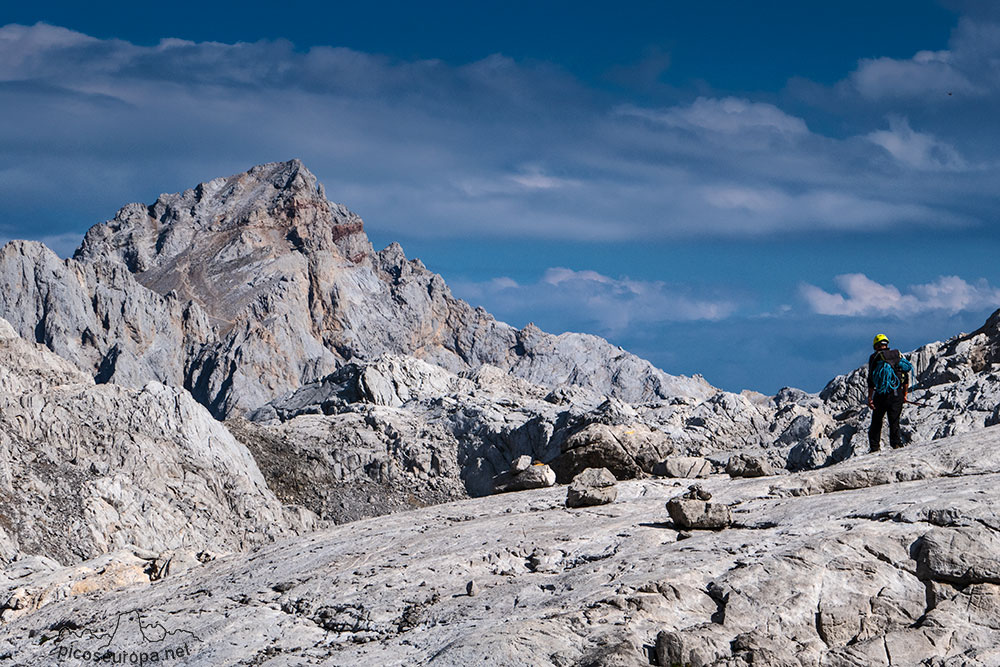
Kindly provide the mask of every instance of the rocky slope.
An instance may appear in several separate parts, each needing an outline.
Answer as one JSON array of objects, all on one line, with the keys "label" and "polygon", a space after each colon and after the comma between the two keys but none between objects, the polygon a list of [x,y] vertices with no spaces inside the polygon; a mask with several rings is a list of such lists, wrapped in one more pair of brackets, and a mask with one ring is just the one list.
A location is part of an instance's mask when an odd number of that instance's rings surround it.
[{"label": "rocky slope", "polygon": [[[597,507],[567,509],[565,487],[480,498],[352,523],[261,548],[249,556],[224,557],[159,580],[109,583],[94,573],[8,570],[6,588],[28,594],[74,581],[98,591],[51,602],[30,615],[13,615],[0,629],[3,653],[12,664],[56,664],[61,651],[110,644],[114,650],[161,650],[164,646],[188,647],[177,665],[385,665],[389,664],[580,665],[846,665],[997,665],[1000,640],[1000,541],[996,539],[1000,459],[1000,431],[992,429],[858,458],[828,469],[768,478],[733,480],[717,474],[701,484],[732,511],[733,525],[720,531],[680,531],[668,520],[663,501],[683,491],[687,482],[653,479],[618,483],[617,501]],[[140,631],[157,625],[169,640],[153,645]],[[120,568],[127,568],[133,555],[119,555]]]},{"label": "rocky slope", "polygon": [[[802,470],[825,466],[868,452],[864,368],[834,379],[818,396],[787,388],[774,397],[717,392],[703,401],[684,396],[631,405],[580,387],[565,386],[552,390],[517,379],[495,367],[483,366],[477,372],[456,375],[416,359],[389,355],[373,361],[351,363],[336,373],[271,402],[248,415],[252,421],[229,425],[261,460],[284,461],[279,447],[263,453],[252,443],[277,440],[295,444],[309,467],[293,465],[296,477],[326,470],[331,483],[366,481],[366,489],[397,485],[412,489],[449,488],[445,496],[489,494],[514,459],[524,454],[553,466],[563,484],[585,467],[607,467],[622,480],[650,474],[686,474],[692,465],[704,471],[727,470],[744,475],[742,468]],[[903,421],[907,438],[918,443],[999,423],[1000,386],[995,359],[1000,342],[1000,312],[976,332],[912,352],[919,389],[913,393],[927,404],[907,407]],[[330,499],[314,505],[304,495],[291,493],[286,500],[305,503],[329,519],[341,520],[358,517],[358,512],[342,512]]]},{"label": "rocky slope", "polygon": [[283,505],[273,496],[249,451],[184,391],[151,382],[136,390],[112,384],[95,385],[92,379],[43,347],[20,339],[5,320],[0,319],[0,562],[6,563],[32,555],[66,565],[131,545],[155,554],[174,549],[223,552],[245,549],[313,526],[315,517],[308,511]]},{"label": "rocky slope", "polygon": [[[0,311],[23,337],[43,343],[100,382],[140,388],[151,380],[186,389],[218,418],[250,417],[254,424],[231,425],[262,463],[272,485],[339,520],[360,515],[346,506],[374,497],[379,508],[400,507],[399,482],[414,490],[406,506],[492,491],[492,481],[520,454],[553,463],[563,481],[588,463],[606,465],[625,478],[651,471],[669,456],[707,456],[715,467],[725,466],[731,452],[740,451],[774,468],[805,469],[829,464],[865,450],[864,369],[835,379],[818,397],[788,388],[774,397],[720,392],[698,378],[675,378],[595,337],[578,334],[548,335],[531,326],[519,331],[452,297],[441,278],[405,256],[397,244],[374,253],[356,214],[326,200],[322,185],[296,160],[265,165],[173,195],[161,195],[153,205],[129,204],[113,220],[92,227],[73,260],[61,260],[37,242],[12,242],[0,249]],[[903,424],[911,440],[940,437],[996,423],[1000,389],[996,374],[998,319],[995,315],[978,333],[926,346],[912,355],[930,407],[909,408]],[[317,461],[312,487],[338,486],[340,491],[291,490],[285,459]],[[421,390],[419,377],[446,378]],[[360,479],[370,487],[348,499]],[[333,437],[343,446],[326,446]]]},{"label": "rocky slope", "polygon": [[567,382],[596,388],[629,401],[679,394],[706,397],[713,389],[700,378],[672,377],[601,339],[583,334],[547,335],[531,325],[519,331],[452,297],[441,277],[428,271],[418,260],[407,260],[398,244],[373,253],[359,218],[342,206],[328,202],[314,176],[297,160],[258,166],[246,173],[214,180],[180,194],[163,195],[152,205],[129,204],[113,220],[92,227],[72,260],[62,260],[38,243],[15,241],[0,248],[0,312],[23,337],[45,344],[99,381],[139,386],[152,379],[186,389],[218,417],[236,416],[332,372],[349,360],[375,358],[384,353],[409,354],[456,372],[490,363],[550,388]]}]

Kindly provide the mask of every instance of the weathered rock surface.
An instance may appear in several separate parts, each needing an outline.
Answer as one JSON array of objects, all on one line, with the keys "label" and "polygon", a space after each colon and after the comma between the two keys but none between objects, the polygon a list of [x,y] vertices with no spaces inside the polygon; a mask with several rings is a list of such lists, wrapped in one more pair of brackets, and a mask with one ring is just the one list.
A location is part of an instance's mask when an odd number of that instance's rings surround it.
[{"label": "weathered rock surface", "polygon": [[[833,380],[818,396],[787,387],[774,396],[716,391],[700,378],[675,378],[595,337],[514,329],[452,297],[442,279],[394,245],[374,253],[355,214],[327,200],[316,180],[298,161],[272,164],[120,211],[114,220],[92,228],[73,260],[61,260],[39,243],[12,242],[0,249],[0,316],[0,384],[0,656],[25,664],[51,664],[54,650],[95,640],[90,627],[144,643],[148,628],[170,626],[185,638],[184,664],[458,664],[648,664],[651,654],[662,664],[1000,664],[1000,546],[997,515],[1000,425],[1000,310],[980,329],[912,352],[919,406],[904,412],[905,450],[867,455],[864,367]],[[649,478],[661,474],[705,480],[677,499],[677,482]],[[299,505],[344,526],[296,537],[319,523]],[[522,493],[466,501],[498,490]]]},{"label": "weathered rock surface", "polygon": [[666,506],[670,516],[676,526],[682,529],[716,530],[728,527],[731,522],[731,515],[728,507],[724,505],[700,500],[678,498],[669,500]]},{"label": "weathered rock surface", "polygon": [[681,495],[670,499],[666,504],[669,515],[675,526],[682,530],[718,530],[728,527],[732,521],[729,507],[723,503],[711,502],[712,494],[698,483],[689,487],[688,491]]},{"label": "weathered rock surface", "polygon": [[[186,665],[435,664],[649,664],[649,653],[659,654],[659,664],[878,665],[994,665],[998,659],[1000,586],[995,580],[1000,546],[993,536],[1000,489],[1000,430],[992,429],[854,458],[831,468],[770,478],[731,479],[717,475],[701,482],[714,501],[732,508],[733,525],[720,531],[699,531],[678,543],[677,532],[659,521],[664,500],[677,492],[672,480],[621,481],[614,505],[565,509],[563,489],[553,488],[462,501],[343,525],[262,547],[248,557],[230,554],[151,583],[138,577],[130,587],[52,600],[28,614],[15,615],[0,627],[0,650],[18,664],[49,664],[60,647],[87,643],[86,630],[104,634],[138,614],[146,625],[158,623],[168,632],[190,634]],[[15,586],[29,591],[53,577],[51,568],[4,573],[9,599]]]},{"label": "weathered rock surface", "polygon": [[[437,483],[425,501],[494,492],[497,477],[506,473],[512,460],[520,456],[549,463],[563,484],[588,467],[607,467],[617,478],[626,479],[649,474],[702,477],[723,466],[732,477],[770,476],[785,468],[805,470],[831,465],[868,450],[859,410],[828,415],[828,405],[816,396],[789,389],[772,398],[747,393],[739,395],[719,393],[704,401],[682,398],[633,405],[591,393],[570,392],[569,385],[554,391],[522,381],[490,365],[460,376],[413,358],[386,356],[371,362],[353,362],[334,374],[264,406],[252,415],[261,430],[282,429],[286,440],[308,441],[295,435],[295,415],[325,415],[310,424],[347,422],[364,440],[385,439],[380,430],[407,435],[408,448],[384,445],[393,470],[417,472],[400,483],[408,488],[425,489],[432,470]],[[351,457],[345,445],[342,458],[352,459],[356,480],[383,479],[382,464],[372,467],[369,456]],[[380,402],[393,409],[381,409],[377,423],[357,415],[372,415]],[[336,512],[307,503],[326,517],[342,520]],[[384,391],[372,392],[368,378],[377,378]],[[354,439],[345,431],[338,441],[349,443]],[[454,483],[448,491],[441,487],[449,476]],[[414,460],[437,462],[414,467]],[[257,453],[250,437],[243,440]],[[916,412],[904,420],[914,424]]]},{"label": "weathered rock surface", "polygon": [[185,392],[152,382],[137,390],[110,384],[101,386],[44,347],[22,340],[5,320],[0,320],[0,549],[0,561],[6,563],[26,555],[40,555],[67,564],[131,546],[158,552],[179,548],[219,551],[243,549],[312,527],[311,512],[285,507],[273,496],[249,452]]},{"label": "weathered rock surface", "polygon": [[588,468],[576,476],[568,488],[566,502],[566,507],[586,507],[607,504],[613,502],[617,496],[617,491],[615,487],[617,480],[612,473],[605,468]]},{"label": "weathered rock surface", "polygon": [[[635,402],[677,394],[704,398],[714,390],[701,378],[672,377],[597,337],[580,334],[549,335],[530,325],[519,331],[452,297],[441,277],[428,271],[418,260],[408,260],[396,243],[376,254],[364,234],[362,220],[341,205],[330,203],[313,175],[297,160],[258,166],[243,174],[216,179],[179,194],[163,195],[152,205],[128,204],[112,220],[92,227],[72,260],[61,260],[38,243],[11,242],[0,253],[0,311],[23,337],[43,343],[97,379],[139,387],[150,379],[187,389],[219,418],[237,416],[333,372],[352,359],[374,359],[385,353],[414,355],[455,373],[491,364],[542,386],[581,385]],[[371,377],[372,391],[393,391]]]},{"label": "weathered rock surface", "polygon": [[185,387],[186,358],[195,356],[210,333],[207,316],[197,304],[182,301],[173,294],[163,296],[142,287],[124,266],[104,261],[87,264],[61,259],[41,243],[28,241],[11,241],[0,249],[0,316],[6,319],[24,339],[43,344],[100,383],[110,382],[138,389],[152,380],[175,387]]},{"label": "weathered rock surface", "polygon": [[706,458],[698,457],[676,456],[678,457],[669,457],[653,468],[653,474],[670,477],[681,478],[704,478],[715,472],[715,465]]}]

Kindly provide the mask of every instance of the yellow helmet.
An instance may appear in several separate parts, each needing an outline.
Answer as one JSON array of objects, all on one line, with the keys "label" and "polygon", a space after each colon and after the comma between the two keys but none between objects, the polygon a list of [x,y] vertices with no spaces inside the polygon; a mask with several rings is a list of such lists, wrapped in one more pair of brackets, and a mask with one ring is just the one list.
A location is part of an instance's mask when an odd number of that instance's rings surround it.
[{"label": "yellow helmet", "polygon": [[878,348],[880,344],[884,343],[887,345],[889,344],[889,340],[887,336],[881,333],[879,333],[874,337],[873,342],[873,348]]}]

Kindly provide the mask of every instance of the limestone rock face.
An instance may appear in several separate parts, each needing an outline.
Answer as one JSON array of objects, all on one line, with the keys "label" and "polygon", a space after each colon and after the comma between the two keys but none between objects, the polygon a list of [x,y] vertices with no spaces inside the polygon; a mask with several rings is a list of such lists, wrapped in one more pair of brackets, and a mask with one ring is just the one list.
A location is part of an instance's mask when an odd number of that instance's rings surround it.
[{"label": "limestone rock face", "polygon": [[[530,325],[519,331],[453,297],[442,279],[394,245],[374,253],[358,216],[328,200],[315,177],[296,159],[209,181],[183,193],[161,195],[152,205],[126,205],[113,220],[92,227],[73,260],[61,260],[38,243],[12,242],[0,250],[0,309],[22,337],[48,346],[94,379],[139,389],[151,380],[187,390],[218,419],[250,416],[255,423],[305,414],[332,415],[356,403],[402,409],[413,428],[420,422],[460,445],[455,460],[468,493],[487,493],[513,456],[530,455],[549,464],[565,484],[586,467],[607,467],[622,479],[653,473],[668,457],[701,457],[722,468],[737,451],[757,461],[753,470],[804,470],[830,465],[867,451],[863,368],[833,380],[818,396],[788,388],[773,396],[719,392],[701,379],[669,376],[603,340],[582,334],[549,335]],[[1000,312],[976,332],[912,352],[919,388],[913,395],[930,407],[906,407],[903,433],[915,443],[1000,423]],[[487,378],[492,385],[490,406],[472,397]],[[432,401],[451,396],[472,407],[462,412]]]},{"label": "limestone rock face", "polygon": [[163,296],[143,288],[123,266],[103,261],[88,264],[61,259],[39,242],[13,241],[0,248],[0,313],[24,339],[43,344],[100,383],[109,382],[136,388],[153,381],[177,387],[185,386],[186,358],[194,356],[210,334],[207,316],[196,303],[180,301],[174,293]]},{"label": "limestone rock face", "polygon": [[249,452],[185,392],[151,381],[139,390],[112,384],[100,385],[45,348],[21,339],[6,320],[0,320],[0,459],[2,463],[0,512],[5,517],[0,532],[0,561],[9,562],[23,554],[36,554],[68,564],[130,546],[158,552],[181,547],[225,551],[247,548],[311,527],[310,514],[283,508],[271,492]]},{"label": "limestone rock face", "polygon": [[121,209],[113,220],[91,227],[74,258],[84,264],[107,262],[126,268],[143,287],[184,304],[193,302],[205,313],[212,332],[198,339],[202,346],[178,356],[186,387],[219,418],[243,414],[305,384],[318,380],[352,359],[371,360],[385,353],[415,356],[456,373],[490,364],[550,389],[566,383],[588,387],[634,402],[680,394],[704,398],[713,390],[703,379],[670,376],[599,338],[580,334],[549,335],[532,326],[519,331],[453,297],[441,277],[428,271],[418,260],[408,260],[397,243],[374,253],[359,218],[341,205],[329,202],[315,177],[298,160],[262,165],[229,178],[218,178],[181,193],[161,195],[152,205],[131,204]]},{"label": "limestone rock face", "polygon": [[[456,498],[465,493],[476,496],[494,492],[497,478],[508,470],[511,461],[521,456],[548,463],[563,484],[588,467],[606,467],[623,480],[649,474],[702,477],[724,467],[732,477],[770,476],[787,469],[795,471],[826,467],[867,451],[865,409],[842,410],[839,402],[787,388],[774,397],[720,392],[703,401],[681,397],[635,405],[564,386],[552,391],[517,378],[489,364],[458,376],[411,357],[385,356],[370,362],[354,361],[336,373],[266,405],[251,414],[262,430],[281,428],[287,440],[310,441],[294,436],[296,415],[316,415],[316,419],[353,425],[360,437],[389,442],[373,424],[386,424],[389,433],[410,433],[407,448],[383,445],[391,469],[400,471],[411,489],[428,489],[428,498]],[[365,454],[357,459],[342,450],[341,469],[353,464],[356,471],[381,471],[383,464],[373,467]],[[337,521],[341,513],[328,501],[321,512]],[[912,408],[906,421],[915,426],[919,415],[935,416],[934,410],[922,414]],[[357,418],[382,405],[392,410],[381,410],[376,420]],[[355,475],[353,479],[384,479],[382,472]],[[357,440],[345,433],[338,441],[346,444]],[[427,482],[433,472],[437,486],[430,488]],[[436,461],[414,466],[414,460]],[[979,384],[989,386],[989,374]],[[937,433],[924,431],[928,439]]]},{"label": "limestone rock face", "polygon": [[[82,626],[95,633],[110,632],[122,615],[139,610],[146,624],[160,623],[166,631],[195,633],[188,664],[458,664],[593,664],[648,664],[651,650],[660,664],[799,665],[997,664],[999,591],[997,572],[1000,545],[993,536],[1000,496],[1000,430],[990,429],[855,458],[831,467],[776,477],[735,479],[720,474],[702,481],[702,492],[731,510],[733,522],[724,530],[699,532],[679,542],[677,529],[661,521],[664,501],[678,491],[671,479],[620,480],[614,504],[567,509],[564,488],[549,488],[460,501],[332,527],[265,546],[248,557],[230,554],[199,564],[152,583],[138,573],[140,557],[124,554],[113,568],[106,556],[83,564],[96,576],[25,558],[0,573],[0,598],[9,600],[0,629],[0,650],[21,664],[48,664],[53,649],[78,640],[62,628]],[[86,581],[96,595],[61,595],[73,581]],[[53,598],[36,604],[46,589]]]},{"label": "limestone rock face", "polygon": [[305,414],[282,423],[261,424],[239,419],[226,421],[227,428],[253,454],[270,487],[281,501],[309,508],[325,520],[340,523],[467,497],[457,459],[458,444],[451,434],[439,426],[429,424],[397,408],[361,405],[349,411],[330,416]]},{"label": "limestone rock face", "polygon": [[[662,664],[785,665],[1000,664],[1000,542],[996,538],[1000,456],[1000,310],[978,330],[910,352],[921,407],[907,406],[902,425],[912,445],[867,455],[864,367],[837,378],[817,395],[786,387],[774,396],[717,391],[699,378],[674,378],[596,337],[515,329],[452,297],[443,280],[394,245],[374,253],[355,214],[327,200],[319,183],[298,161],[266,165],[120,211],[115,219],[91,229],[74,259],[61,260],[39,243],[12,242],[0,249],[0,333],[0,653],[22,664],[44,664],[84,635],[147,621],[198,636],[188,664],[479,664],[485,655],[497,664]],[[667,475],[702,480],[683,495]]]}]

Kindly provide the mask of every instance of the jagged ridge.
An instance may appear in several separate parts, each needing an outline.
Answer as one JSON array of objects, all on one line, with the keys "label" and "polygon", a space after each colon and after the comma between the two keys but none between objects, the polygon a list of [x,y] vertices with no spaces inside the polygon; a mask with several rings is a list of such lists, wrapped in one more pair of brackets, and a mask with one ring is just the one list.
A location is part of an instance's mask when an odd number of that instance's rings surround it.
[{"label": "jagged ridge", "polygon": [[[541,385],[579,384],[633,402],[679,394],[705,398],[714,390],[700,378],[673,377],[596,337],[579,334],[549,335],[531,326],[519,331],[453,297],[441,277],[428,271],[418,260],[408,260],[397,243],[374,253],[359,218],[344,207],[327,201],[314,176],[297,160],[258,166],[243,174],[213,180],[179,194],[161,195],[153,205],[128,204],[111,221],[91,227],[73,259],[61,262],[41,247],[23,243],[5,246],[0,253],[0,278],[7,294],[0,296],[0,316],[7,316],[22,336],[45,342],[100,380],[135,384],[152,378],[186,388],[219,418],[241,414],[330,373],[352,359],[373,359],[384,353],[410,354],[457,373],[490,363]],[[114,314],[102,311],[102,295],[135,306]],[[148,331],[161,331],[161,343],[150,345]],[[110,286],[101,277],[124,266]],[[121,336],[117,319],[134,329]],[[49,298],[54,291],[70,291],[65,297]],[[25,272],[34,272],[33,280],[24,280]]]}]

